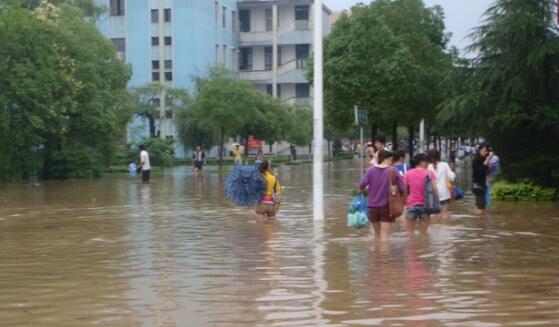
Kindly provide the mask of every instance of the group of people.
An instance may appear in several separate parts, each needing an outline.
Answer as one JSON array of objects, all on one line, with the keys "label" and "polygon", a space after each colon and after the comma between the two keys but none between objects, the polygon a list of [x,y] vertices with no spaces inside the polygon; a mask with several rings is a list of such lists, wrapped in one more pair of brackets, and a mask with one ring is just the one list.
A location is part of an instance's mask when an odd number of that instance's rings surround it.
[{"label": "group of people", "polygon": [[[449,205],[453,195],[456,174],[446,162],[442,161],[440,152],[434,148],[425,153],[415,154],[407,165],[405,153],[401,151],[391,152],[385,149],[385,137],[381,135],[376,137],[373,143],[368,147],[366,152],[370,165],[358,185],[358,192],[363,193],[367,190],[367,199],[368,217],[376,237],[383,241],[388,240],[393,224],[398,219],[405,220],[405,229],[408,234],[414,234],[418,226],[421,233],[427,232],[431,216],[436,215],[445,219],[449,218]],[[490,170],[490,165],[494,156],[488,144],[481,144],[472,163],[473,173],[473,186],[472,190],[475,195],[475,212],[478,216],[483,214],[487,203],[487,175]],[[391,184],[395,186],[401,197],[405,199],[405,210],[401,216],[397,216],[390,211]],[[426,209],[426,194],[431,189],[437,202],[436,211]]]}]

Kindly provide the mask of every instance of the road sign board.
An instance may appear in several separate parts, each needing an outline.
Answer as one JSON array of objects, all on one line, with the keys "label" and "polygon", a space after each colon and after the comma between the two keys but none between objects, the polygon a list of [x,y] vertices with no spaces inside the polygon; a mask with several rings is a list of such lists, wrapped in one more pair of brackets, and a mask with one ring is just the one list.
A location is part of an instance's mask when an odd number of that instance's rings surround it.
[{"label": "road sign board", "polygon": [[357,107],[355,107],[355,125],[359,126],[363,126],[368,124],[367,110],[362,110]]}]

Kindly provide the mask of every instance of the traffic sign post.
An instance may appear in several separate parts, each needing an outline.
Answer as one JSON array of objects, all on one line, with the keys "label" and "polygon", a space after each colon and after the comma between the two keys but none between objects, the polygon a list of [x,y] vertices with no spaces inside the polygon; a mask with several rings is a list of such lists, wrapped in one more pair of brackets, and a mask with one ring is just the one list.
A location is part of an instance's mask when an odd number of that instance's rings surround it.
[{"label": "traffic sign post", "polygon": [[354,107],[355,119],[355,125],[359,126],[360,130],[360,170],[362,174],[364,171],[364,133],[363,126],[367,125],[368,123],[368,119],[367,112],[368,111],[359,109],[357,105]]}]

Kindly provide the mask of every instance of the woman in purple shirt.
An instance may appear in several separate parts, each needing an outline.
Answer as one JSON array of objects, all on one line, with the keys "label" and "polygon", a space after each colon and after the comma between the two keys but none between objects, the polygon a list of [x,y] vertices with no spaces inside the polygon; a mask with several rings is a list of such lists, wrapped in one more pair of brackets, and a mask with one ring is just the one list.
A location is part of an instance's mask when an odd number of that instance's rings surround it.
[{"label": "woman in purple shirt", "polygon": [[382,149],[378,154],[378,165],[370,167],[360,181],[358,188],[360,193],[368,188],[367,204],[368,208],[368,217],[371,223],[376,238],[382,241],[388,241],[390,235],[391,229],[396,217],[391,217],[389,210],[389,176],[394,176],[399,190],[403,195],[405,191],[405,184],[401,176],[392,166],[393,156],[391,152]]}]

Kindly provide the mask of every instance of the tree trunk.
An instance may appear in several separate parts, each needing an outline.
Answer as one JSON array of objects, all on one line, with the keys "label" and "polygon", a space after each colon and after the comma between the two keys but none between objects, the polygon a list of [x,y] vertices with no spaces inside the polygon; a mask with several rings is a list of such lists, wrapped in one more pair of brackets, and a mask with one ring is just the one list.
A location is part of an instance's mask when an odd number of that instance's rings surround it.
[{"label": "tree trunk", "polygon": [[274,141],[270,141],[269,144],[269,153],[272,154],[273,150],[273,145]]},{"label": "tree trunk", "polygon": [[331,151],[330,140],[328,137],[327,139],[328,155],[329,160],[331,157]]},{"label": "tree trunk", "polygon": [[378,124],[376,123],[371,123],[371,142],[374,142],[374,139],[378,133]]},{"label": "tree trunk", "polygon": [[220,138],[219,155],[219,162],[221,166],[223,163],[223,158],[224,144],[224,140],[225,136],[224,133],[224,129],[225,128],[221,127],[220,134]]},{"label": "tree trunk", "polygon": [[414,153],[414,141],[415,137],[414,132],[414,126],[412,125],[408,127],[408,149],[410,158],[413,157]]},{"label": "tree trunk", "polygon": [[152,115],[147,115],[148,120],[149,124],[149,128],[150,138],[152,138],[156,137],[155,122],[155,120]]},{"label": "tree trunk", "polygon": [[246,135],[244,139],[244,155],[247,156],[248,156],[249,152],[249,148],[248,145],[250,136],[248,135]]},{"label": "tree trunk", "polygon": [[398,149],[398,135],[397,128],[398,130],[398,125],[396,121],[393,121],[392,126],[392,151],[397,151]]}]

